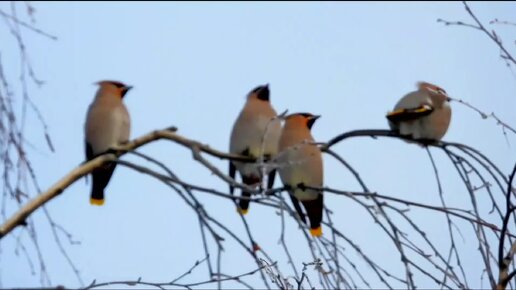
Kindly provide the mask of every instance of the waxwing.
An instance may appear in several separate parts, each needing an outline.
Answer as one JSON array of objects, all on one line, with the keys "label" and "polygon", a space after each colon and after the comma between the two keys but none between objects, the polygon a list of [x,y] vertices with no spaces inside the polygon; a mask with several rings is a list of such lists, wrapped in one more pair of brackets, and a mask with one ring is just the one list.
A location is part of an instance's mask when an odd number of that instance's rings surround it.
[{"label": "waxwing", "polygon": [[323,212],[323,192],[319,190],[309,189],[305,187],[317,187],[319,188],[323,186],[323,168],[322,155],[320,150],[314,142],[311,132],[311,128],[315,122],[320,116],[313,115],[308,113],[296,113],[286,117],[279,144],[279,151],[277,159],[279,166],[278,170],[281,179],[288,191],[293,204],[301,220],[306,223],[305,217],[299,203],[300,201],[303,205],[310,222],[310,232],[312,236],[318,237],[322,235],[322,231],[321,224]]},{"label": "waxwing", "polygon": [[[230,137],[230,153],[242,155],[258,159],[262,158],[264,162],[270,161],[277,154],[279,137],[281,133],[281,121],[277,118],[277,114],[270,102],[270,93],[268,85],[265,85],[257,87],[248,93],[246,102],[243,108],[235,122]],[[261,185],[263,176],[268,175],[268,182],[267,187],[269,190],[273,186],[276,170],[271,166],[260,166],[256,163],[229,161],[229,174],[234,180],[236,172],[238,170],[244,184],[254,187]],[[238,211],[242,214],[246,214],[249,207],[249,199],[240,199],[238,203]],[[242,191],[242,196],[247,197],[251,196],[250,192]],[[230,193],[233,194],[235,188],[230,184]]]},{"label": "waxwing", "polygon": [[395,106],[393,111],[387,114],[387,118],[391,129],[403,135],[411,137],[412,139],[433,140],[440,140],[446,133],[450,123],[451,117],[451,108],[449,104],[450,99],[444,89],[432,84],[424,82],[417,83],[418,90],[410,93],[401,98]]},{"label": "waxwing", "polygon": [[[109,150],[118,145],[128,142],[130,134],[130,117],[126,107],[123,102],[123,98],[132,87],[116,81],[101,81],[97,83],[99,87],[94,100],[88,109],[85,126],[85,138],[86,156],[87,160],[91,160],[100,154],[105,153]],[[110,163],[96,169],[92,173],[92,187],[90,199],[90,203],[94,205],[102,205],[104,202],[104,190],[108,183],[116,167],[116,163]]]}]

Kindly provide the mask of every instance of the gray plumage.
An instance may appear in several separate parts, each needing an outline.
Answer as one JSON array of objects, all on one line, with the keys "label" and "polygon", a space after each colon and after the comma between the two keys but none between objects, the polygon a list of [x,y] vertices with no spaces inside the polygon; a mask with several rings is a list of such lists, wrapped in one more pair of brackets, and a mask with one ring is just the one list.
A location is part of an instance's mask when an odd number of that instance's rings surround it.
[{"label": "gray plumage", "polygon": [[446,133],[450,124],[451,118],[451,108],[449,104],[449,97],[443,89],[435,85],[424,82],[419,82],[417,91],[411,92],[400,99],[392,111],[387,114],[388,122],[391,129],[398,132],[402,135],[409,136],[414,139],[440,140]]},{"label": "gray plumage", "polygon": [[[246,103],[236,120],[232,129],[230,140],[230,152],[234,154],[244,155],[258,159],[262,157],[267,161],[271,159],[277,154],[279,137],[281,132],[281,121],[276,118],[277,114],[270,102],[270,93],[268,85],[256,87],[248,94]],[[235,178],[235,171],[238,171],[242,178],[243,183],[251,186],[255,186],[260,183],[264,175],[269,174],[268,188],[272,187],[274,181],[275,169],[267,168],[262,172],[263,168],[261,168],[255,163],[249,163],[234,161],[230,161],[230,176]],[[243,214],[247,213],[249,202],[248,200],[241,199],[239,202],[239,211]],[[251,195],[243,190],[242,195],[248,197]],[[230,185],[230,192],[233,193],[234,188]]]},{"label": "gray plumage", "polygon": [[311,128],[318,116],[306,113],[297,113],[287,117],[280,137],[278,159],[279,167],[278,171],[281,179],[284,184],[288,189],[292,202],[302,221],[306,222],[304,215],[300,206],[299,201],[303,204],[310,222],[310,231],[313,236],[322,236],[322,231],[321,225],[323,210],[323,195],[322,191],[305,188],[308,187],[323,187],[323,164],[321,152],[317,145],[313,144],[314,140],[311,133]]},{"label": "gray plumage", "polygon": [[[98,155],[106,152],[116,146],[125,143],[129,140],[130,132],[130,117],[127,109],[122,100],[125,95],[131,88],[122,83],[114,81],[102,81],[98,83],[99,87],[94,100],[88,109],[85,126],[86,156],[87,160],[91,160]],[[107,185],[114,171],[116,165],[112,163],[97,169],[92,172],[93,180],[90,203],[97,205],[102,205],[104,201],[104,189]]]}]

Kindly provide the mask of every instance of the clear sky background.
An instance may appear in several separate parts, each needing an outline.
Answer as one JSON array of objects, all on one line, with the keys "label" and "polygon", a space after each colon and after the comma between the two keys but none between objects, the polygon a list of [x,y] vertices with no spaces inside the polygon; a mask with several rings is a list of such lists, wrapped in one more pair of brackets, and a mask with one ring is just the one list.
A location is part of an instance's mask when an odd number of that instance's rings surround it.
[{"label": "clear sky background", "polygon": [[[49,153],[37,121],[30,117],[26,134],[35,147],[29,151],[42,188],[47,188],[84,160],[84,124],[86,111],[97,89],[92,83],[105,79],[119,80],[134,86],[125,99],[132,121],[132,138],[156,129],[177,125],[180,134],[224,151],[228,150],[230,131],[249,91],[258,85],[270,83],[272,104],[277,111],[308,112],[322,115],[312,129],[317,141],[326,141],[340,133],[357,129],[388,129],[385,115],[403,95],[415,89],[415,82],[422,80],[437,84],[447,90],[450,96],[465,100],[516,127],[516,78],[499,57],[496,45],[479,31],[436,23],[438,18],[471,22],[461,2],[311,3],[168,3],[164,2],[134,3],[58,3],[34,2],[38,27],[58,37],[58,41],[52,41],[26,30],[24,36],[37,75],[47,83],[39,89],[32,88],[32,97],[47,122],[56,152]],[[158,181],[119,166],[106,191],[106,203],[102,208],[89,205],[89,185],[81,179],[46,206],[55,220],[82,243],[66,248],[86,283],[138,279],[154,282],[168,281],[182,274],[197,260],[204,257],[197,217],[176,194]],[[358,170],[371,190],[384,194],[439,205],[435,178],[426,152],[418,146],[397,140],[361,138],[344,141],[334,149]],[[516,159],[516,138],[510,132],[506,138],[493,119],[482,120],[474,111],[452,102],[453,119],[445,140],[471,145],[487,156],[508,175]],[[335,213],[333,218],[337,226],[383,266],[402,276],[403,267],[395,247],[360,207],[345,197],[326,194],[326,203]],[[189,182],[226,191],[227,185],[193,160],[189,151],[175,144],[163,141],[146,146],[140,150],[162,161]],[[252,204],[247,219],[258,242],[280,265],[284,275],[293,275],[278,241],[281,230],[280,219],[271,209]],[[32,275],[24,255],[15,256],[15,236],[30,244],[28,234],[16,229],[13,236],[1,240],[0,273],[2,287],[39,287],[39,274]],[[81,286],[55,244],[41,210],[32,216],[41,225],[38,237],[52,285]],[[465,207],[468,203],[467,192],[452,165],[441,151],[432,149],[442,176],[445,197],[451,204]],[[231,201],[199,193],[199,197],[214,216],[245,238],[242,224]],[[472,227],[465,227],[459,248],[472,253],[463,260],[472,287],[488,286],[481,279],[480,257]],[[484,23],[494,18],[516,21],[516,2],[474,2],[470,6]],[[223,273],[235,275],[254,269],[256,265],[235,243],[227,241],[222,263]],[[3,66],[12,83],[18,83],[19,61],[14,40],[5,27],[0,25],[0,40]],[[344,190],[361,191],[352,176],[328,156],[324,156],[326,185]],[[414,217],[444,248],[448,243],[445,219],[439,213],[413,210]],[[288,241],[298,267],[312,260],[302,233],[288,217]],[[493,25],[499,34],[514,52],[515,26]],[[199,281],[209,279],[203,265],[184,281]],[[350,254],[366,274],[369,270],[356,254]],[[228,162],[209,159],[225,173]],[[419,275],[418,285],[422,287],[435,285]],[[261,287],[259,275],[245,280]],[[371,287],[381,287],[380,282],[371,278]],[[9,4],[2,3],[0,9],[9,12]],[[28,247],[30,255],[35,257],[34,249]],[[126,160],[139,160],[125,155]],[[224,287],[236,287],[233,282]]]}]

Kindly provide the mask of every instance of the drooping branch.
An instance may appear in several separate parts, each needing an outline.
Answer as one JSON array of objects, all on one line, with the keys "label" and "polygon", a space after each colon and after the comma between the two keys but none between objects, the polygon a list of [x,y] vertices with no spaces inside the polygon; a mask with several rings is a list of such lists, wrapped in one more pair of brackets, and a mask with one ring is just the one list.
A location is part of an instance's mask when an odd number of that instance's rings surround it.
[{"label": "drooping branch", "polygon": [[[38,87],[44,84],[37,75],[31,59],[31,48],[28,44],[27,34],[40,35],[51,40],[58,40],[55,36],[37,27],[34,6],[28,1],[21,2],[9,1],[0,12],[0,18],[3,40],[1,45],[2,51],[0,62],[0,186],[1,196],[0,215],[5,221],[7,217],[7,211],[11,211],[15,208],[19,209],[24,203],[29,201],[37,193],[41,192],[38,182],[37,174],[34,170],[28,148],[34,147],[31,143],[36,140],[33,135],[28,136],[25,129],[29,126],[41,126],[39,132],[46,142],[50,151],[55,152],[46,122],[38,107],[33,101],[35,92],[31,88],[34,84]],[[44,286],[51,283],[38,239],[37,230],[33,221],[27,220],[25,229],[33,248],[36,252],[36,258],[34,262],[30,256],[26,255],[29,266],[38,265],[40,272],[40,280]],[[45,208],[45,217],[49,224],[56,244],[81,283],[79,272],[64,249],[60,237],[66,230],[52,219],[51,216]],[[24,245],[24,240],[19,238],[15,240],[17,247],[26,253],[31,250]],[[3,63],[2,59],[17,60],[19,61]],[[30,23],[22,19],[30,18]],[[20,67],[15,67],[17,62]],[[34,121],[29,116],[35,117]],[[13,49],[9,48],[12,43]]]},{"label": "drooping branch", "polygon": [[512,244],[509,250],[504,257],[504,246],[505,240],[507,236],[507,231],[511,216],[516,212],[516,206],[513,205],[511,201],[512,184],[514,179],[516,175],[516,164],[515,164],[509,179],[508,186],[506,194],[506,213],[504,217],[502,227],[498,251],[498,257],[499,275],[498,282],[495,289],[499,290],[506,289],[507,285],[512,278],[516,275],[516,270],[509,274],[509,268],[516,252],[516,241]]},{"label": "drooping branch", "polygon": [[[358,174],[353,170],[337,155],[329,148],[347,139],[357,137],[381,137],[396,138],[406,140],[412,143],[418,143],[423,146],[440,148],[449,156],[454,166],[457,170],[467,189],[470,195],[473,208],[471,213],[468,211],[467,215],[471,217],[470,223],[475,227],[479,245],[479,249],[484,262],[486,272],[489,278],[490,283],[494,288],[496,284],[494,280],[491,262],[495,256],[491,249],[482,225],[475,222],[481,220],[477,199],[475,192],[480,189],[485,189],[492,202],[493,210],[496,209],[499,214],[500,218],[503,218],[497,200],[506,198],[504,187],[508,182],[507,178],[496,165],[492,162],[484,155],[477,150],[469,146],[457,143],[440,141],[441,142],[428,142],[428,140],[416,141],[399,135],[393,132],[386,130],[354,130],[356,131],[346,132],[331,139],[326,143],[320,144],[322,151],[327,153],[336,158],[344,165],[358,178]],[[499,185],[501,195],[495,196],[490,184],[480,172],[481,168]],[[475,186],[472,182],[470,175],[476,176],[482,182],[480,186]],[[450,208],[437,206],[431,210],[439,209],[450,215]],[[490,228],[499,234],[502,231],[498,227],[491,224]],[[417,269],[428,276],[428,273],[416,266]],[[448,275],[448,270],[443,269],[443,274]],[[515,236],[513,233],[506,235],[510,238]],[[340,192],[349,197],[349,192]],[[366,192],[361,194],[372,194],[368,189]],[[508,277],[516,276],[516,274],[510,273]],[[474,162],[482,167],[477,168]],[[457,287],[463,288],[460,283]],[[458,265],[462,272],[461,264]],[[401,211],[400,215],[405,215]],[[461,263],[458,259],[456,263]],[[385,205],[391,207],[391,205]]]},{"label": "drooping branch", "polygon": [[[274,261],[260,246],[253,236],[251,225],[241,216],[248,238],[243,239],[209,214],[193,192],[200,192],[234,200],[232,195],[179,179],[166,165],[151,157],[135,151],[139,147],[158,140],[167,140],[184,147],[192,152],[192,159],[200,163],[225,183],[230,183],[239,188],[248,190],[253,194],[249,199],[254,203],[278,209],[283,218],[283,212],[294,218],[301,229],[314,261],[320,261],[318,268],[319,282],[326,288],[356,288],[353,273],[347,271],[344,265],[348,265],[355,269],[355,264],[343,250],[341,243],[347,244],[375,271],[377,278],[389,288],[394,288],[390,281],[395,281],[411,288],[417,287],[414,274],[419,273],[446,288],[467,288],[466,275],[459,275],[446,257],[427,236],[425,232],[407,215],[411,207],[443,213],[448,219],[451,233],[452,218],[475,226],[486,268],[492,278],[491,268],[488,264],[493,255],[488,244],[485,229],[494,233],[500,233],[500,229],[494,224],[481,218],[478,208],[466,209],[424,204],[370,191],[358,172],[335,151],[333,146],[347,139],[358,137],[375,138],[382,137],[394,138],[419,143],[387,130],[357,130],[340,134],[326,143],[320,143],[322,150],[338,160],[342,167],[351,172],[364,190],[363,192],[352,192],[334,188],[328,185],[319,189],[324,192],[344,196],[359,204],[392,242],[400,256],[405,272],[405,278],[398,277],[383,268],[356,245],[352,238],[347,237],[338,230],[330,217],[332,211],[325,208],[328,218],[324,225],[328,227],[331,240],[326,236],[319,239],[310,238],[307,225],[301,222],[294,211],[278,194],[283,188],[272,189],[267,191],[252,189],[235,181],[224,174],[201,154],[207,154],[221,159],[253,162],[250,158],[229,154],[211,148],[197,141],[186,138],[176,133],[175,127],[148,133],[112,150],[80,166],[47,191],[41,194],[41,199],[35,199],[23,206],[22,210],[9,219],[9,223],[1,226],[0,231],[4,236],[23,221],[34,211],[66,189],[73,182],[106,162],[115,162],[151,176],[163,182],[178,193],[183,199],[198,215],[206,255],[212,258],[206,245],[206,238],[211,236],[217,245],[218,252],[216,268],[208,258],[207,265],[212,279],[220,279],[222,275],[220,268],[220,259],[223,239],[219,230],[233,239],[259,264],[262,260],[272,265]],[[501,186],[507,184],[507,179],[500,174],[500,170],[486,157],[473,148],[462,144],[447,142],[430,142],[423,140],[422,146],[434,147],[442,150],[451,158],[471,196],[473,204],[477,202],[472,192],[483,188],[490,192],[480,170],[484,170]],[[144,166],[122,160],[119,157],[128,152],[133,153],[158,166],[165,173],[161,173]],[[398,216],[424,241],[423,245],[414,242],[403,227]],[[290,284],[277,268],[273,271],[279,275],[275,283],[279,288],[288,288]],[[447,276],[444,282],[440,277],[418,262],[419,258],[424,259],[430,267]],[[299,273],[292,265],[296,276],[295,281],[311,282],[304,272]],[[283,245],[291,264],[293,257],[287,248],[285,237],[280,236],[280,241]],[[473,186],[470,175],[478,176],[484,185]],[[369,285],[358,269],[354,276],[362,280],[365,285]],[[463,272],[459,258],[457,258],[458,268]],[[492,202],[496,203],[496,197],[492,191]],[[507,232],[507,237],[514,237],[513,233]],[[428,253],[425,247],[429,248],[432,254]],[[265,261],[258,254],[265,256]],[[277,166],[288,166],[283,163]]]},{"label": "drooping branch", "polygon": [[[500,268],[499,285],[505,283],[504,288],[516,273],[509,268],[516,252],[516,245],[514,241],[504,257],[504,237],[510,242],[514,236],[507,227],[511,215],[516,209],[509,203],[510,189],[507,193],[508,205],[502,230],[479,214],[475,194],[476,190],[485,189],[488,193],[496,218],[502,215],[503,207],[497,204],[496,187],[492,189],[480,171],[483,167],[500,188],[508,182],[500,173],[499,169],[480,153],[460,144],[443,142],[422,144],[445,150],[467,188],[474,210],[448,207],[441,198],[441,206],[429,205],[380,194],[369,190],[359,173],[330,147],[350,137],[368,136],[372,138],[389,137],[405,140],[409,140],[388,130],[357,130],[340,135],[320,147],[324,151],[337,159],[346,169],[350,171],[363,188],[365,192],[352,192],[325,186],[321,191],[348,197],[361,206],[382,229],[395,246],[400,254],[406,276],[399,278],[397,273],[388,271],[380,265],[382,261],[375,261],[353,239],[336,229],[331,217],[333,213],[329,208],[325,208],[328,230],[322,238],[314,239],[307,235],[308,227],[298,219],[297,215],[283,200],[274,194],[282,192],[282,188],[264,191],[252,190],[230,178],[209,162],[201,153],[227,160],[255,161],[246,157],[228,154],[176,134],[174,128],[150,133],[114,150],[112,154],[105,154],[76,168],[52,187],[34,199],[19,190],[18,184],[4,184],[12,192],[16,192],[16,198],[21,209],[0,227],[0,239],[11,232],[17,226],[27,223],[31,236],[35,231],[31,221],[27,219],[32,213],[58,195],[74,182],[106,162],[115,162],[156,178],[169,186],[197,213],[206,255],[205,261],[209,271],[209,280],[189,284],[175,283],[204,262],[197,263],[179,278],[167,284],[146,282],[141,280],[110,282],[89,285],[96,287],[111,285],[144,286],[153,286],[161,289],[171,285],[187,288],[215,283],[220,290],[222,281],[236,281],[244,287],[252,288],[241,280],[246,274],[233,276],[222,274],[221,267],[222,236],[218,232],[227,233],[256,260],[266,265],[248,274],[267,271],[273,283],[281,289],[291,289],[290,278],[296,280],[298,290],[307,284],[313,289],[312,280],[306,274],[307,265],[313,266],[319,275],[320,283],[325,288],[360,288],[360,282],[371,288],[369,277],[363,273],[350,253],[352,251],[372,269],[380,281],[388,288],[400,288],[390,283],[396,282],[409,288],[417,288],[411,273],[420,273],[445,289],[469,288],[455,245],[452,226],[459,227],[450,220],[470,223],[475,229],[486,271],[491,280],[493,272],[489,265],[494,259],[485,233],[500,235],[500,250],[502,254],[497,262],[503,263],[505,268]],[[146,158],[166,171],[164,175],[145,167],[118,159],[127,152],[136,153],[136,148],[161,139],[169,140],[185,147],[191,151],[194,159],[216,175],[219,179],[236,187],[248,190],[253,194],[250,198],[254,203],[271,207],[280,211],[282,221],[281,242],[296,277],[283,276],[276,264],[256,242],[252,235],[252,228],[245,218],[240,216],[245,228],[248,240],[237,235],[212,217],[194,193],[199,192],[229,199],[234,197],[219,191],[182,180],[155,159]],[[448,258],[436,248],[427,235],[409,215],[412,208],[441,212],[446,215],[452,244]],[[305,263],[300,277],[293,260],[296,255],[290,255],[284,235],[285,216],[291,216],[297,223],[315,261]],[[27,167],[31,176],[35,176],[22,148],[18,132],[5,134],[9,144],[23,159],[21,165]],[[52,38],[29,24],[0,10],[0,15],[16,25]],[[478,112],[484,118],[493,117],[504,130],[516,133],[514,129],[493,114],[489,115],[461,100],[455,100]],[[211,237],[217,246],[216,269],[212,266],[207,241]],[[405,222],[423,242],[423,246],[414,241],[401,226],[400,220]],[[461,280],[451,257],[451,252],[455,250],[456,262],[462,272]],[[467,26],[489,33],[484,27],[461,23],[449,23]],[[9,96],[9,86],[2,86],[0,90],[0,95]],[[47,214],[55,238],[58,227]],[[54,151],[45,124],[43,124],[48,145]],[[428,268],[419,263],[412,255],[429,263]],[[7,124],[13,124],[11,116],[4,114]],[[39,83],[29,65],[29,76]],[[465,2],[468,13],[481,25]],[[481,185],[475,185],[474,177],[481,180]],[[7,166],[17,166],[7,161],[3,163]],[[436,165],[433,164],[436,176],[439,183]],[[13,27],[13,32],[19,32],[19,27]],[[493,32],[495,42],[499,37]],[[262,253],[267,259],[258,258]],[[4,106],[12,106],[6,101]],[[0,121],[0,131],[4,129]]]}]

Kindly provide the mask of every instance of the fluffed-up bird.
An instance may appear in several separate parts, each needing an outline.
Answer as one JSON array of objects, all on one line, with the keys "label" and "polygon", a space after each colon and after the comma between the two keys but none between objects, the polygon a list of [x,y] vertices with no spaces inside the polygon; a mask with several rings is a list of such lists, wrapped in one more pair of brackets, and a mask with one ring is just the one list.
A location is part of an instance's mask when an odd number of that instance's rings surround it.
[{"label": "fluffed-up bird", "polygon": [[411,137],[412,139],[433,140],[440,140],[446,133],[450,124],[451,118],[451,108],[449,104],[450,99],[445,90],[433,84],[425,82],[420,82],[417,84],[418,90],[409,93],[400,99],[394,108],[394,110],[386,115],[391,129],[403,135]]},{"label": "fluffed-up bird", "polygon": [[323,212],[323,192],[319,190],[309,189],[306,187],[317,187],[319,188],[323,186],[323,164],[321,151],[315,144],[311,133],[311,129],[314,123],[320,116],[314,115],[307,113],[296,113],[286,117],[279,144],[279,151],[277,159],[279,166],[278,172],[283,183],[287,189],[292,202],[301,220],[306,224],[306,220],[300,205],[299,200],[302,204],[310,221],[310,234],[317,237],[322,235],[322,229],[321,224]]},{"label": "fluffed-up bird", "polygon": [[[106,81],[98,82],[99,87],[94,100],[88,109],[85,126],[85,137],[86,159],[90,160],[103,153],[105,153],[117,145],[128,142],[130,134],[130,117],[127,109],[123,102],[123,98],[132,87],[116,81]],[[92,173],[92,186],[91,190],[90,203],[94,205],[103,205],[104,201],[104,191],[116,167],[116,163],[110,163],[96,169]]]},{"label": "fluffed-up bird", "polygon": [[[246,102],[243,108],[233,126],[230,138],[230,153],[252,157],[258,160],[262,158],[264,162],[270,161],[277,154],[278,148],[279,137],[281,133],[281,122],[278,117],[270,102],[270,91],[268,85],[263,85],[255,88],[248,93]],[[229,161],[229,175],[234,179],[238,170],[244,184],[254,187],[261,184],[263,176],[268,175],[267,189],[272,188],[274,182],[276,170],[267,166],[264,168],[257,163],[250,163],[234,161]],[[242,214],[246,214],[249,207],[249,199],[240,199],[238,203],[238,211]],[[243,190],[242,197],[251,197],[250,193]],[[230,193],[233,194],[235,188],[230,184]]]}]

